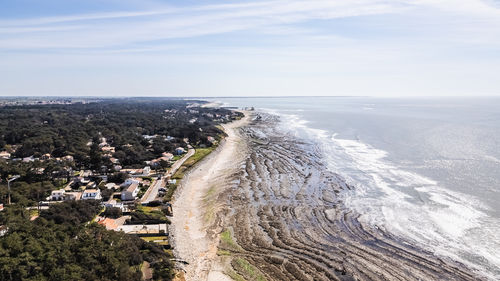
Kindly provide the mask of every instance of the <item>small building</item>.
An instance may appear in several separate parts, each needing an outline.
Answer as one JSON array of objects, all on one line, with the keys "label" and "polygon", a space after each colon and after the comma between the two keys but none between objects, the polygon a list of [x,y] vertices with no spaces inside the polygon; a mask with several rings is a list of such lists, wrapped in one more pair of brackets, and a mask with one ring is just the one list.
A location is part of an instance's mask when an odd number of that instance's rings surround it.
[{"label": "small building", "polygon": [[143,168],[142,171],[142,176],[148,176],[150,174],[151,170],[150,166],[147,166]]},{"label": "small building", "polygon": [[108,189],[117,189],[119,186],[114,183],[108,183],[104,186]]},{"label": "small building", "polygon": [[25,163],[29,162],[33,162],[37,159],[34,158],[34,156],[29,156],[31,157],[26,157],[22,158],[22,162],[26,162]]},{"label": "small building", "polygon": [[62,157],[63,160],[69,162],[73,162],[74,160],[73,156],[69,155],[65,155],[67,156]]},{"label": "small building", "polygon": [[0,154],[0,158],[7,159],[9,159],[10,158],[11,154],[6,151],[1,151]]},{"label": "small building", "polygon": [[168,161],[173,159],[174,155],[171,153],[164,152],[163,151],[162,156],[161,158]]},{"label": "small building", "polygon": [[40,158],[42,160],[50,160],[51,158],[51,154],[49,153],[45,153],[47,154],[43,154]]},{"label": "small building", "polygon": [[118,208],[123,212],[125,209],[124,204],[113,199],[112,199],[105,203],[105,207],[108,208]]},{"label": "small building", "polygon": [[177,155],[181,155],[185,153],[186,152],[184,148],[182,147],[177,147],[174,152],[176,156]]},{"label": "small building", "polygon": [[50,200],[55,201],[59,201],[64,200],[65,196],[65,191],[64,189],[61,189],[57,190],[53,190],[51,193]]},{"label": "small building", "polygon": [[87,190],[83,191],[82,198],[80,199],[85,200],[98,200],[102,199],[100,190],[98,189],[85,189]]},{"label": "small building", "polygon": [[115,147],[107,146],[105,146],[101,148],[102,151],[106,153],[115,153]]},{"label": "small building", "polygon": [[3,211],[4,209],[4,205],[2,204],[0,204],[0,211]]},{"label": "small building", "polygon": [[137,195],[138,194],[140,189],[139,187],[139,183],[137,182],[133,182],[125,189],[121,192],[121,200],[124,201],[135,200]]}]

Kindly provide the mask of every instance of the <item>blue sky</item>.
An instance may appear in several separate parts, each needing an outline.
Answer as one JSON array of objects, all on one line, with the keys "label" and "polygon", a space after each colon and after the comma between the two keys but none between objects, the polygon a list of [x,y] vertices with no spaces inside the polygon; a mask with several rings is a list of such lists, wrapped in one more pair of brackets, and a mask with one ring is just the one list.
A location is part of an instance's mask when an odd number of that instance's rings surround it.
[{"label": "blue sky", "polygon": [[492,0],[341,0],[182,1],[134,0],[43,0],[0,0],[0,96],[21,95],[164,96],[368,95],[373,96],[470,96],[500,95],[500,2]]}]

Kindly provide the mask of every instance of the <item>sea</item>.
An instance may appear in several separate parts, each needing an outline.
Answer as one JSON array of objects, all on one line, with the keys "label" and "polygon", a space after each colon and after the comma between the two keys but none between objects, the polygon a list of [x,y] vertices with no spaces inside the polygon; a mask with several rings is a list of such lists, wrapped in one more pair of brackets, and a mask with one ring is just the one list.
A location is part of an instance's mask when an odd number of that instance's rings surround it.
[{"label": "sea", "polygon": [[355,188],[342,195],[346,206],[359,213],[362,222],[380,229],[444,258],[452,259],[466,265],[491,280],[500,280],[500,98],[461,98],[457,97],[427,98],[322,97],[268,97],[264,98],[215,98],[210,101],[241,108],[254,106],[255,110],[278,115],[280,119],[280,128],[300,138],[311,140],[320,148],[329,169],[336,173]]}]

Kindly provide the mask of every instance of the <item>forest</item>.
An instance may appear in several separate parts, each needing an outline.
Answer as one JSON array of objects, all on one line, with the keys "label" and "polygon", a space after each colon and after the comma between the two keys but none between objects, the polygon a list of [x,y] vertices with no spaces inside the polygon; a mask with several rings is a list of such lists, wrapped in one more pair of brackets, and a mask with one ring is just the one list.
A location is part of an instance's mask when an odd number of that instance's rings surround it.
[{"label": "forest", "polygon": [[[47,153],[54,157],[72,156],[77,166],[97,168],[108,163],[101,159],[98,145],[101,139],[105,138],[108,144],[117,150],[112,154],[125,166],[136,165],[159,156],[163,152],[171,152],[178,146],[187,146],[183,140],[187,138],[191,144],[211,145],[207,140],[207,136],[216,136],[223,133],[216,125],[229,120],[238,114],[222,108],[190,107],[194,101],[163,99],[111,99],[98,102],[68,104],[7,106],[0,109],[0,146],[11,153],[14,158],[39,157]],[[158,136],[151,140],[146,139],[142,136]],[[169,141],[163,137],[170,136]]]},{"label": "forest", "polygon": [[173,276],[173,265],[171,261],[171,255],[161,249],[153,243],[145,241],[137,237],[128,235],[122,232],[109,231],[96,223],[89,223],[101,210],[100,202],[91,200],[65,202],[54,205],[47,210],[42,211],[39,217],[31,222],[29,211],[20,206],[13,206],[0,213],[0,225],[8,225],[8,233],[0,238],[0,280],[141,280],[142,275],[140,267],[145,260],[151,264],[155,280],[171,280]]}]

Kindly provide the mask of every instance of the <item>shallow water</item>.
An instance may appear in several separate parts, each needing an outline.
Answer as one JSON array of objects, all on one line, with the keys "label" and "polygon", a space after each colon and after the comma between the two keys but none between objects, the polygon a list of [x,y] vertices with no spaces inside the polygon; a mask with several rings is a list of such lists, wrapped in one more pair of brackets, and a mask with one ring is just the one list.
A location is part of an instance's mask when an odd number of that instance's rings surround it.
[{"label": "shallow water", "polygon": [[500,160],[500,99],[384,99],[362,98],[249,98],[245,99],[218,99],[227,104],[237,106],[254,106],[259,109],[279,115],[281,120],[281,130],[291,132],[300,138],[311,140],[317,144],[330,170],[340,175],[356,188],[344,195],[345,204],[361,214],[360,220],[430,249],[437,254],[455,259],[475,268],[492,279],[500,275]]}]

